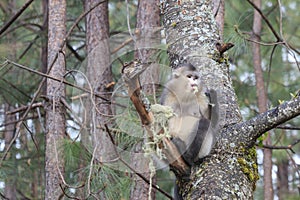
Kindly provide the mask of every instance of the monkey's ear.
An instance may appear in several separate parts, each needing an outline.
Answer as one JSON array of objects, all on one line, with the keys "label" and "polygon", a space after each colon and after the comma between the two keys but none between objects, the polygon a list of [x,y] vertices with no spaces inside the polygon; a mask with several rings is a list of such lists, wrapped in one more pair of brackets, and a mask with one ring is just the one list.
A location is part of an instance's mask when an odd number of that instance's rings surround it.
[{"label": "monkey's ear", "polygon": [[182,75],[182,68],[177,68],[173,70],[172,74],[173,78],[177,78],[180,77],[181,73]]},{"label": "monkey's ear", "polygon": [[173,78],[178,78],[180,76],[181,72],[180,70],[176,69],[175,69],[172,74]]},{"label": "monkey's ear", "polygon": [[174,71],[173,74],[173,78],[178,78],[180,75],[181,74],[177,71]]}]

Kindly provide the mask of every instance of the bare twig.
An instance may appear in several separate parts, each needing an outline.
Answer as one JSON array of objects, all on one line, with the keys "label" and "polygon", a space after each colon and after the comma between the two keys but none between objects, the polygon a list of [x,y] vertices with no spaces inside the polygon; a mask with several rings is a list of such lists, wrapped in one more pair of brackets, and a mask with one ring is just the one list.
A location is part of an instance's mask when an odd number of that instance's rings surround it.
[{"label": "bare twig", "polygon": [[300,139],[297,140],[291,144],[286,146],[280,146],[264,145],[261,147],[269,149],[273,149],[276,150],[274,149],[280,150],[285,149],[290,150],[294,155],[295,153],[295,152],[292,148],[299,143],[300,143]]},{"label": "bare twig", "polygon": [[40,36],[38,34],[30,43],[20,56],[18,57],[18,61],[22,59],[25,54],[26,56],[26,54],[37,40]]},{"label": "bare twig", "polygon": [[101,98],[101,99],[107,101],[111,101],[97,94],[92,93],[90,89],[88,89],[78,86],[63,79],[57,78],[48,74],[43,73],[39,71],[35,70],[23,65],[19,64],[7,59],[6,62],[9,64],[13,64],[13,65],[30,72],[33,73],[37,74],[45,78],[48,78],[56,81],[61,82],[67,85],[75,88],[88,93],[91,94],[95,95],[96,97]]},{"label": "bare twig", "polygon": [[7,197],[0,192],[0,197],[4,199],[2,200],[9,200]]},{"label": "bare twig", "polygon": [[[15,120],[10,122],[0,124],[0,127],[4,127],[11,124],[15,124],[23,120],[17,119],[19,120]],[[31,119],[35,119],[39,117],[34,115],[33,116],[27,117],[26,116],[25,120]]]},{"label": "bare twig", "polygon": [[280,129],[289,130],[300,130],[300,127],[296,127],[286,126],[277,126],[276,129]]},{"label": "bare twig", "polygon": [[261,9],[256,6],[251,0],[247,0],[248,3],[251,4],[252,7],[260,14],[263,19],[267,24],[271,31],[274,35],[278,41],[282,41],[282,40],[275,30],[272,25],[269,21],[267,17],[262,13]]},{"label": "bare twig", "polygon": [[111,54],[113,54],[117,52],[122,48],[134,40],[131,38],[130,38],[128,39],[122,43],[119,47],[116,47],[113,51],[112,49]]},{"label": "bare twig", "polygon": [[240,31],[237,25],[235,25],[234,28],[235,32],[244,39],[250,42],[251,42],[265,46],[272,46],[280,44],[286,44],[282,41],[278,42],[267,42],[269,43],[259,41],[253,40],[244,36],[245,34],[245,33]]},{"label": "bare twig", "polygon": [[84,124],[83,124],[79,118],[80,117],[78,117],[73,113],[75,113],[71,107],[64,98],[60,98],[61,102],[70,112],[73,116],[74,118],[78,123],[78,125],[79,123],[82,129],[82,127],[86,128]]},{"label": "bare twig", "polygon": [[18,10],[18,11],[15,15],[11,17],[9,21],[0,29],[0,36],[1,36],[3,32],[7,30],[8,27],[9,29],[10,24],[11,26],[13,22],[23,13],[34,0],[28,0],[23,6],[22,8]]},{"label": "bare twig", "polygon": [[[15,90],[21,94],[23,95],[23,100],[25,96],[26,98],[30,99],[30,95],[29,97],[28,93],[25,92],[20,89],[15,85],[12,83],[1,77],[0,79],[6,84],[12,88],[8,89],[4,88],[2,89],[4,90],[8,93],[13,97],[16,99],[19,99],[17,95],[16,95],[14,90]],[[12,89],[13,87],[13,91]]]},{"label": "bare twig", "polygon": [[90,164],[90,168],[88,178],[88,183],[87,188],[88,194],[91,194],[90,186],[91,178],[93,168],[93,164],[95,157],[95,155],[97,147],[96,145],[95,147],[92,154],[92,158]]},{"label": "bare twig", "polygon": [[[27,109],[29,107],[27,106],[22,106],[16,109],[11,111],[8,111],[4,114],[8,115],[11,115],[16,113],[21,112]],[[34,103],[31,107],[31,109],[39,107],[43,107],[43,103],[41,102],[37,102],[39,103]]]},{"label": "bare twig", "polygon": [[30,134],[32,140],[37,150],[38,151],[39,151],[39,147],[34,137],[32,132],[29,128],[26,123],[23,122],[23,124],[26,129]]},{"label": "bare twig", "polygon": [[83,57],[79,55],[75,49],[73,49],[72,45],[71,45],[68,43],[66,43],[67,48],[69,49],[80,62],[81,62],[85,59]]},{"label": "bare twig", "polygon": [[[99,2],[83,13],[77,18],[67,33],[65,38],[67,39],[70,35],[73,30],[84,17],[97,7],[101,4],[109,0],[105,0],[100,2]],[[65,44],[66,40],[65,40],[63,45],[62,46]]]},{"label": "bare twig", "polygon": [[75,197],[73,197],[69,195],[65,192],[65,188],[63,188],[62,184],[59,184],[60,187],[63,193],[63,195],[70,199],[81,200],[79,198]]}]

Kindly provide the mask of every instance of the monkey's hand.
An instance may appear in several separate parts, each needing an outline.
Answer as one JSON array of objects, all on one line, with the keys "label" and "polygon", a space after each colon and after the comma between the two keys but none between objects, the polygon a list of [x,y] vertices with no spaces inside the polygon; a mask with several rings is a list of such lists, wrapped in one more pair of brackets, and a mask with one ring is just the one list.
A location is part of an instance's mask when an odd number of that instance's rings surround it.
[{"label": "monkey's hand", "polygon": [[207,95],[209,99],[210,115],[211,127],[215,130],[213,131],[217,131],[219,124],[219,108],[218,95],[216,90],[212,89],[210,89],[208,95]]}]

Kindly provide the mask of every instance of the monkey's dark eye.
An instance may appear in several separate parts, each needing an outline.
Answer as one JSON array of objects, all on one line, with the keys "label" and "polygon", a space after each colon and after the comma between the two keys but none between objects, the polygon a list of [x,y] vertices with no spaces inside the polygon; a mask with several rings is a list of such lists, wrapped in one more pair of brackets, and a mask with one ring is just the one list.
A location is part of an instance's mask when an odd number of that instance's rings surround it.
[{"label": "monkey's dark eye", "polygon": [[189,78],[191,78],[193,76],[190,74],[186,76]]},{"label": "monkey's dark eye", "polygon": [[196,80],[200,77],[196,76],[195,75],[194,80]]}]

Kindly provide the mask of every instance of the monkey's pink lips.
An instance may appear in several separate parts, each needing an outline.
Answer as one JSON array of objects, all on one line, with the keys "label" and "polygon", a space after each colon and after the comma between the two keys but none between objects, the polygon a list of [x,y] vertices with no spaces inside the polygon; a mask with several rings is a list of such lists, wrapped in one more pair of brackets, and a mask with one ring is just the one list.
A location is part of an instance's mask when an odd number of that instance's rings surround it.
[{"label": "monkey's pink lips", "polygon": [[193,89],[197,88],[197,84],[191,84],[192,89],[195,90]]},{"label": "monkey's pink lips", "polygon": [[197,84],[191,84],[192,90],[195,94],[196,92],[197,94],[198,90]]}]

